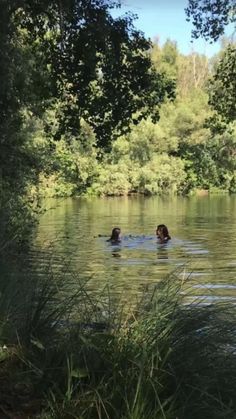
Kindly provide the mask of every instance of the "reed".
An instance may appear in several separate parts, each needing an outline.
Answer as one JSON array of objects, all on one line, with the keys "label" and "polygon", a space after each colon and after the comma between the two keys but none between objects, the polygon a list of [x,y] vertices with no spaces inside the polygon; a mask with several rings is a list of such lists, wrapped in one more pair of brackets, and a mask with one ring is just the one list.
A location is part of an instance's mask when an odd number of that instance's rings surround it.
[{"label": "reed", "polygon": [[158,419],[233,419],[236,415],[236,359],[235,306],[219,303],[205,306],[201,300],[186,304],[187,283],[181,272],[175,272],[156,285],[146,289],[137,304],[129,311],[121,305],[113,303],[106,288],[100,297],[88,291],[88,284],[71,273],[71,281],[63,282],[63,271],[60,278],[48,272],[31,281],[27,274],[16,283],[25,290],[15,291],[14,304],[12,298],[5,304],[12,291],[1,292],[0,306],[1,324],[1,348],[6,344],[6,349],[0,351],[0,382],[2,389],[0,399],[0,409],[11,417],[63,418]]}]

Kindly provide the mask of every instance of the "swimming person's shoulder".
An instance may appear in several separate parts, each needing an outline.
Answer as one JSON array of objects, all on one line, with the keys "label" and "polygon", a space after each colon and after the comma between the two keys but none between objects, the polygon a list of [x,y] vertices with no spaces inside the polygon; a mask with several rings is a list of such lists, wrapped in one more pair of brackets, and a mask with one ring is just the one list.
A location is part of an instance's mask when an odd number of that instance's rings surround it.
[{"label": "swimming person's shoulder", "polygon": [[111,238],[105,241],[114,245],[117,245],[121,243],[121,239],[111,239]]}]

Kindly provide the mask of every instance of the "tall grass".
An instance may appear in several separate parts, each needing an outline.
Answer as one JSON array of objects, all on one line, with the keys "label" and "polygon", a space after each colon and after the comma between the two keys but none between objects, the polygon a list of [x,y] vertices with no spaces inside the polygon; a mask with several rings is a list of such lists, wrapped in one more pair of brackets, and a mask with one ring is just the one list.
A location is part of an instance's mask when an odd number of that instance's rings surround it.
[{"label": "tall grass", "polygon": [[6,281],[9,286],[2,287],[0,301],[1,340],[0,363],[0,410],[8,417],[39,417],[43,418],[126,419],[232,419],[236,417],[236,346],[235,307],[228,304],[203,305],[201,300],[185,305],[187,285],[180,272],[176,272],[145,291],[136,306],[129,310],[119,305],[115,307],[105,293],[96,299],[88,289],[87,284],[71,273],[72,283],[63,281],[63,273],[55,278],[50,269],[43,276],[32,278],[27,272],[17,281]]}]

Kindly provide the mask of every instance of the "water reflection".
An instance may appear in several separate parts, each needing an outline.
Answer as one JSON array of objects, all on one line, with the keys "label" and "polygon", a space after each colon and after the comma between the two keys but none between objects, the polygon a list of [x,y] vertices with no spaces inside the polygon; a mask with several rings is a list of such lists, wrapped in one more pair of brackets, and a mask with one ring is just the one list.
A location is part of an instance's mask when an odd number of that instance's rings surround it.
[{"label": "water reflection", "polygon": [[[91,288],[95,290],[101,290],[107,282],[115,294],[124,293],[128,295],[136,295],[144,285],[159,281],[177,267],[183,266],[194,295],[204,295],[204,284],[220,284],[222,288],[212,288],[213,295],[236,297],[236,289],[231,286],[236,284],[236,258],[235,254],[236,236],[236,196],[223,196],[211,197],[204,197],[178,198],[145,198],[141,197],[93,199],[80,198],[76,199],[67,199],[57,205],[54,199],[48,206],[55,207],[43,215],[40,222],[31,255],[32,261],[39,260],[39,254],[43,255],[40,261],[42,268],[47,259],[51,258],[53,269],[62,269],[63,265],[69,260],[74,270],[79,273],[81,277],[90,279]],[[163,245],[157,243],[155,232],[157,220],[167,224],[173,240]],[[108,237],[98,237],[99,233],[109,237],[113,225],[120,225],[123,233],[122,243],[115,247],[106,241]],[[224,235],[222,238],[222,225],[224,225]]]},{"label": "water reflection", "polygon": [[112,249],[112,253],[111,253],[113,257],[120,258],[121,256],[121,248],[119,247],[114,248],[116,249]]},{"label": "water reflection", "polygon": [[168,255],[168,244],[162,244],[157,247],[157,259],[164,260],[168,260],[169,256]]}]

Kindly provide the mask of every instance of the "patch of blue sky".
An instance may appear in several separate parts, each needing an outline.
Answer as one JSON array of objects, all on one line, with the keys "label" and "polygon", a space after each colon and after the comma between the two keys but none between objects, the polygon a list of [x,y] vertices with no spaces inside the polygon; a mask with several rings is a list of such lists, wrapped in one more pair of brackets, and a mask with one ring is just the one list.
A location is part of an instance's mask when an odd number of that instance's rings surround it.
[{"label": "patch of blue sky", "polygon": [[[186,15],[184,10],[187,6],[188,0],[121,0],[121,8],[111,10],[113,17],[117,17],[123,15],[128,12],[131,12],[137,15],[137,19],[134,22],[135,27],[143,32],[147,38],[151,38],[153,40],[158,39],[160,44],[163,45],[167,39],[170,39],[176,41],[179,49],[182,54],[187,54],[194,52],[207,55],[209,57],[215,55],[220,49],[221,45],[220,41],[214,43],[208,42],[203,39],[192,40],[191,35],[191,31],[193,28],[192,23],[186,21]],[[233,25],[229,25],[226,29],[226,36],[230,36],[233,31]]]}]

